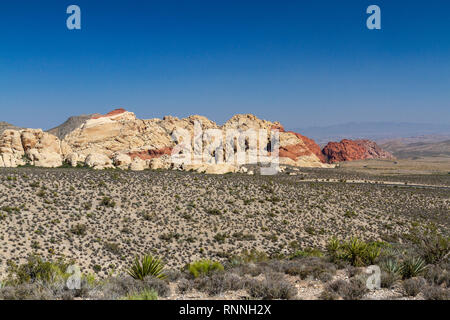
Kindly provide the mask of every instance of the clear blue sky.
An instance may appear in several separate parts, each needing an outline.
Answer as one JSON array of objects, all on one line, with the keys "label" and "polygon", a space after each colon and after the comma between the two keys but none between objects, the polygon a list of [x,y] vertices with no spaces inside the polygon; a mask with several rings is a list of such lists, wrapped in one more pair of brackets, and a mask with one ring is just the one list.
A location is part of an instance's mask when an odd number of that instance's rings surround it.
[{"label": "clear blue sky", "polygon": [[[192,114],[202,114],[220,123],[237,113],[253,113],[263,118],[280,121],[289,128],[334,124],[351,121],[391,121],[450,123],[450,2],[445,0],[409,1],[392,0],[324,1],[176,1],[50,0],[30,1],[15,0],[0,2],[0,119],[20,126],[49,128],[63,122],[68,116],[86,113],[104,113],[114,108],[123,107],[135,112],[141,118],[161,117],[167,114],[183,117]],[[69,31],[66,27],[66,7],[71,4],[80,5],[82,12],[82,31]],[[382,30],[369,31],[366,27],[366,7],[371,4],[380,5],[382,13]]]}]

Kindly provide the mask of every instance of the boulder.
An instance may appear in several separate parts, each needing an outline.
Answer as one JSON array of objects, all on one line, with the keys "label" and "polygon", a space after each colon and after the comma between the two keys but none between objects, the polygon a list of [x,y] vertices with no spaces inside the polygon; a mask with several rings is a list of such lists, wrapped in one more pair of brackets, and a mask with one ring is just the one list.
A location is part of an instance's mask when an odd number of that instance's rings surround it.
[{"label": "boulder", "polygon": [[121,169],[127,169],[129,168],[132,161],[131,157],[129,155],[122,153],[116,153],[113,157],[113,162],[115,166]]},{"label": "boulder", "polygon": [[114,168],[112,161],[109,157],[103,154],[94,153],[88,155],[85,160],[85,165],[86,165],[95,169],[100,169],[98,170],[109,168]]},{"label": "boulder", "polygon": [[147,160],[147,165],[150,169],[154,170],[161,169],[169,169],[171,166],[170,156],[163,156],[162,157],[156,158],[150,159],[152,160]]},{"label": "boulder", "polygon": [[146,169],[146,162],[143,160],[139,158],[135,158],[131,163],[129,166],[129,169],[133,171],[142,171]]},{"label": "boulder", "polygon": [[78,164],[79,158],[77,153],[71,153],[67,155],[65,159],[66,163],[67,163],[73,167],[76,167]]}]

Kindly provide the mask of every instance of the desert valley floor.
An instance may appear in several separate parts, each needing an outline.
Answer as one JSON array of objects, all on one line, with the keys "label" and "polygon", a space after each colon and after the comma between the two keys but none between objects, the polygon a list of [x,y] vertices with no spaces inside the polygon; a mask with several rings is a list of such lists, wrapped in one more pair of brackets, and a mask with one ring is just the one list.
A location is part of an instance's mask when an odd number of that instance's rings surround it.
[{"label": "desert valley floor", "polygon": [[169,268],[178,269],[193,261],[205,258],[223,261],[246,250],[256,249],[271,256],[287,256],[296,250],[312,248],[323,250],[332,236],[345,240],[355,236],[363,240],[402,243],[412,231],[434,226],[441,234],[448,236],[450,232],[450,172],[445,171],[423,174],[385,172],[376,165],[393,161],[366,161],[359,164],[332,169],[286,168],[285,172],[272,176],[239,174],[213,175],[167,170],[134,172],[115,169],[101,171],[79,168],[13,168],[0,170],[0,274],[5,274],[8,260],[23,263],[30,253],[36,253],[48,259],[62,257],[75,260],[84,272],[94,274],[100,278],[123,271],[136,255],[151,253],[163,259]]}]

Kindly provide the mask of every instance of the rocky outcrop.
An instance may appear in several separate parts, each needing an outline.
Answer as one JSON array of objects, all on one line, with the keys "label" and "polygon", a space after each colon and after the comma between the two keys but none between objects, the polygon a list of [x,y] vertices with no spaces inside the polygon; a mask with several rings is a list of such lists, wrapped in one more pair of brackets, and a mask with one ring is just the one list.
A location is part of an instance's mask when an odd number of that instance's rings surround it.
[{"label": "rocky outcrop", "polygon": [[30,164],[35,166],[48,167],[57,167],[63,165],[64,155],[71,153],[71,148],[67,143],[60,141],[57,137],[38,129],[26,129],[22,130],[5,130],[0,137],[0,167],[16,167],[20,165]]},{"label": "rocky outcrop", "polygon": [[313,140],[294,132],[286,132],[283,127],[279,122],[272,122],[259,119],[255,116],[250,114],[239,114],[234,116],[224,124],[223,129],[236,129],[243,130],[252,129],[256,130],[263,129],[268,131],[268,138],[270,135],[270,130],[278,130],[280,137],[280,147],[279,151],[280,163],[290,165],[304,167],[328,167],[326,164],[325,158],[321,152],[320,148]]},{"label": "rocky outcrop", "polygon": [[[246,152],[247,163],[258,159],[250,158],[249,154],[257,149],[266,148],[269,155],[273,153],[270,139],[272,130],[278,130],[280,141],[279,155],[281,164],[310,167],[327,167],[324,156],[313,140],[294,132],[286,132],[280,123],[260,119],[250,114],[239,114],[234,116],[221,126],[203,116],[195,115],[182,119],[168,115],[162,119],[139,119],[132,113],[120,108],[103,115],[95,114],[90,117],[71,122],[75,128],[69,132],[58,131],[58,134],[65,134],[62,141],[56,136],[41,130],[29,129],[17,131],[5,131],[0,139],[0,166],[15,166],[29,163],[33,165],[51,167],[59,166],[65,161],[74,167],[81,163],[96,169],[117,168],[134,170],[179,168],[187,170],[216,174],[239,171],[239,163],[223,163],[228,157],[227,134],[230,130],[238,135],[250,129],[256,134],[252,137],[246,136],[239,141],[232,137],[228,144],[233,143],[234,148]],[[188,165],[181,165],[172,161],[172,153],[185,157],[191,156],[191,160],[201,160]],[[211,147],[213,142],[218,142],[222,140],[220,146]],[[190,146],[184,149],[179,146]]]},{"label": "rocky outcrop", "polygon": [[368,140],[351,140],[345,139],[338,142],[330,142],[324,147],[322,151],[328,162],[333,163],[345,161],[361,160],[366,159],[395,159],[393,155],[379,147],[375,142]]}]

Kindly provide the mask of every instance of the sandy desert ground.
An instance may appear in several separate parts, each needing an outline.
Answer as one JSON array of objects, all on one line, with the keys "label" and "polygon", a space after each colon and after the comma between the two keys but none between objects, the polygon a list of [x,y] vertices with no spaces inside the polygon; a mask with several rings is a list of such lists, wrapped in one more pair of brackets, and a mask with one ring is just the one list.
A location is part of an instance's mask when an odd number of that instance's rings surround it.
[{"label": "sandy desert ground", "polygon": [[[76,261],[84,273],[90,273],[100,280],[123,272],[136,255],[150,253],[163,259],[168,269],[179,270],[187,264],[200,259],[211,259],[225,263],[245,250],[263,252],[270,257],[287,257],[296,251],[313,249],[325,252],[330,238],[347,239],[354,237],[367,241],[382,241],[388,243],[405,243],[413,230],[424,230],[431,226],[446,237],[450,234],[450,171],[446,162],[435,171],[435,162],[414,172],[408,162],[358,161],[343,165],[335,169],[307,169],[289,168],[275,176],[267,176],[240,174],[212,175],[167,170],[135,172],[115,170],[19,168],[0,169],[0,273],[4,279],[10,262],[23,263],[32,252],[48,259],[64,258]],[[289,282],[305,292],[303,298],[318,298],[327,281],[308,282],[291,276]],[[205,298],[204,294],[181,295],[174,289],[168,298]],[[331,278],[348,278],[347,272],[341,270]],[[226,297],[239,299],[239,290]],[[394,296],[403,297],[400,293],[390,292]],[[284,269],[278,265],[275,270]]]}]

